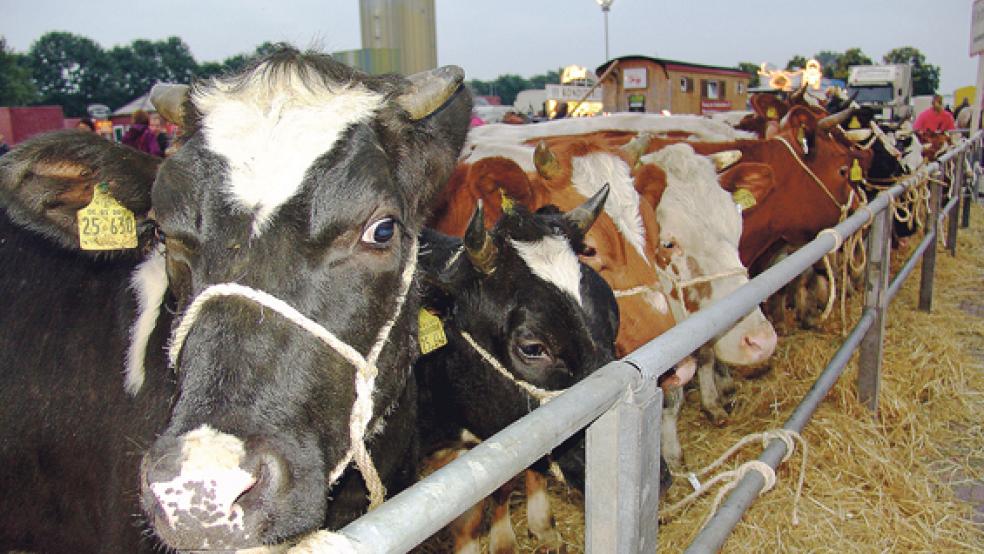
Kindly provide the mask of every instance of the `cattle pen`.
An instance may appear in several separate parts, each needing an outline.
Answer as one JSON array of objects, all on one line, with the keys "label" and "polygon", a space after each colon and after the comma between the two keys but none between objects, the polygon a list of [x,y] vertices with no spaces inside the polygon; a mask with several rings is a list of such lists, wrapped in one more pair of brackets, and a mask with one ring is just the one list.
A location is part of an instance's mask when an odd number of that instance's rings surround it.
[{"label": "cattle pen", "polygon": [[[873,412],[878,410],[887,308],[905,281],[922,261],[918,309],[930,312],[938,237],[945,236],[944,247],[955,256],[958,228],[969,226],[970,204],[980,196],[980,169],[984,134],[980,132],[884,192],[836,226],[818,233],[814,240],[710,308],[702,310],[624,358],[611,362],[549,402],[341,530],[353,552],[408,552],[481,499],[582,428],[587,432],[584,545],[587,552],[657,552],[659,460],[659,433],[654,430],[659,421],[662,396],[656,378],[695,349],[730,326],[857,231],[869,225],[864,283],[864,305],[860,318],[778,433],[774,433],[757,461],[743,466],[740,478],[686,551],[696,553],[719,551],[747,509],[767,486],[767,480],[793,447],[791,437],[803,431],[817,407],[838,380],[855,350],[859,349],[857,391],[860,402]],[[893,200],[928,179],[931,184],[930,210],[923,239],[893,278],[890,274],[889,257]],[[944,205],[945,189],[955,192]],[[972,180],[964,169],[973,167]]]}]

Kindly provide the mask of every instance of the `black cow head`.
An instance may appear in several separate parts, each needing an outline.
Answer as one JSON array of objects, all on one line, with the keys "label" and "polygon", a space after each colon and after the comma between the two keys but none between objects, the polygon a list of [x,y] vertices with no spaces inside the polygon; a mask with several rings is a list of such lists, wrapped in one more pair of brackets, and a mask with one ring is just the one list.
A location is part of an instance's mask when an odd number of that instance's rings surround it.
[{"label": "black cow head", "polygon": [[584,235],[601,210],[608,192],[607,186],[585,204],[565,214],[550,205],[533,215],[518,205],[506,212],[491,231],[485,231],[481,206],[476,210],[462,243],[430,232],[424,236],[431,251],[424,260],[430,286],[425,303],[440,313],[448,331],[448,345],[421,358],[417,368],[423,379],[422,394],[435,396],[433,402],[453,405],[455,422],[486,438],[531,411],[555,392],[565,389],[614,358],[614,341],[618,326],[618,310],[611,289],[592,269],[578,260]]},{"label": "black cow head", "polygon": [[[37,141],[48,157],[34,155],[3,162],[0,171],[18,172],[19,184],[68,172],[55,192],[22,187],[1,192],[12,213],[70,248],[79,246],[74,216],[99,181],[109,181],[109,192],[141,218],[154,217],[164,245],[153,254],[177,306],[171,352],[178,392],[173,401],[171,421],[144,457],[140,478],[143,508],[157,535],[170,547],[181,550],[238,549],[282,542],[333,521],[340,487],[332,488],[362,440],[385,479],[396,463],[409,463],[413,433],[400,433],[400,440],[373,442],[373,437],[394,424],[384,414],[413,414],[415,399],[408,379],[416,348],[413,337],[419,301],[411,285],[418,235],[430,201],[450,173],[467,130],[471,104],[460,68],[448,67],[410,77],[365,75],[321,55],[284,48],[236,75],[191,86],[156,86],[151,98],[159,112],[182,126],[181,148],[157,168],[158,162],[84,133],[72,132]],[[248,294],[206,295],[227,283]],[[358,398],[366,420],[351,417]],[[132,379],[132,391],[140,396],[140,379]],[[356,376],[359,371],[364,390],[357,395]],[[365,491],[360,488],[360,509],[365,508]]]}]

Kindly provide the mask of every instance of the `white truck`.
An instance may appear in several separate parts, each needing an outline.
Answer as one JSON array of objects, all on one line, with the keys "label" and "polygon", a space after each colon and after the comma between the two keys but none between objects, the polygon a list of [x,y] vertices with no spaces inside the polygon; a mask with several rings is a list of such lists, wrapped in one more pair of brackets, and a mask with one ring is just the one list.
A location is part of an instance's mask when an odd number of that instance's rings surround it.
[{"label": "white truck", "polygon": [[858,65],[849,67],[847,89],[849,96],[854,97],[857,103],[875,110],[878,123],[887,127],[894,127],[912,116],[913,112],[911,102],[913,89],[910,64],[889,64],[887,65]]}]

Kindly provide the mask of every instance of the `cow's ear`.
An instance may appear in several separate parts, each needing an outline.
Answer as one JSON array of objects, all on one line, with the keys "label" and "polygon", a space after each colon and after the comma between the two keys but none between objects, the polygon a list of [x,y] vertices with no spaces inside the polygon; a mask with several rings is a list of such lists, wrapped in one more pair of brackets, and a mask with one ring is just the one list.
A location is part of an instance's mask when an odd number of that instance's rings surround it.
[{"label": "cow's ear", "polygon": [[502,157],[490,157],[478,161],[472,165],[469,175],[474,176],[470,183],[475,198],[483,203],[485,228],[492,228],[502,215],[503,211],[513,204],[518,204],[531,208],[538,206],[533,186],[526,172],[515,161]]},{"label": "cow's ear", "polygon": [[405,178],[405,192],[414,213],[428,214],[438,193],[451,175],[468,131],[473,102],[471,94],[463,84],[464,72],[457,66],[446,66],[408,77],[403,92],[394,98],[395,104],[400,108],[414,130],[408,143],[404,144],[402,166],[409,170]]},{"label": "cow's ear", "polygon": [[733,195],[736,201],[745,211],[760,203],[771,193],[775,186],[775,180],[773,170],[768,164],[753,162],[743,162],[727,170],[719,176],[719,181],[722,187]]},{"label": "cow's ear", "polygon": [[80,249],[77,212],[91,203],[96,186],[105,182],[108,195],[133,213],[138,224],[147,217],[151,207],[150,191],[161,159],[106,140],[96,134],[70,130],[35,136],[0,158],[0,202],[7,210],[12,220],[50,238],[68,249]]},{"label": "cow's ear", "polygon": [[666,187],[666,175],[664,170],[655,164],[651,163],[644,163],[637,168],[634,172],[634,186],[640,197],[647,201],[651,207],[655,208],[660,202]]}]

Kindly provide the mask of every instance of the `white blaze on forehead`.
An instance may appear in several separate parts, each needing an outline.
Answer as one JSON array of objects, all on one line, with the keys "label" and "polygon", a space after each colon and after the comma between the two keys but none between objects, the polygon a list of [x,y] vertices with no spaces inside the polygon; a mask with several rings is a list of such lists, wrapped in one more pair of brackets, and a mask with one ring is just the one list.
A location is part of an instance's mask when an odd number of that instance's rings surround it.
[{"label": "white blaze on forehead", "polygon": [[356,84],[338,84],[329,90],[315,75],[304,80],[297,70],[269,71],[262,65],[240,86],[233,87],[231,83],[216,81],[207,89],[195,92],[193,100],[203,116],[203,130],[209,148],[226,159],[229,167],[227,187],[231,198],[246,211],[255,211],[254,234],[259,234],[273,213],[298,191],[305,173],[315,159],[332,149],[339,137],[351,126],[371,119],[383,103],[383,96]]},{"label": "white blaze on forehead", "polygon": [[582,301],[580,295],[580,280],[581,274],[579,261],[566,239],[552,236],[547,236],[540,240],[533,242],[518,241],[510,239],[510,243],[534,274],[570,295],[582,306]]},{"label": "white blaze on forehead", "polygon": [[139,265],[131,278],[131,287],[137,296],[138,304],[137,317],[130,331],[130,343],[126,357],[125,388],[130,395],[137,395],[145,379],[145,370],[144,361],[150,336],[154,330],[168,285],[168,280],[165,268],[165,258],[163,252],[155,250],[146,260]]},{"label": "white blaze on forehead", "polygon": [[639,254],[644,260],[648,259],[645,252],[645,229],[639,209],[639,196],[635,189],[628,165],[619,157],[609,153],[597,152],[582,156],[574,157],[572,163],[572,184],[579,193],[589,199],[607,183],[611,186],[604,209],[609,215],[624,238]]},{"label": "white blaze on forehead", "polygon": [[238,438],[203,425],[199,428],[182,436],[180,473],[170,481],[153,483],[151,487],[172,527],[177,528],[181,519],[192,518],[201,526],[225,526],[235,530],[243,530],[243,509],[234,502],[255,482],[255,477],[239,466],[245,455],[244,443]]}]

